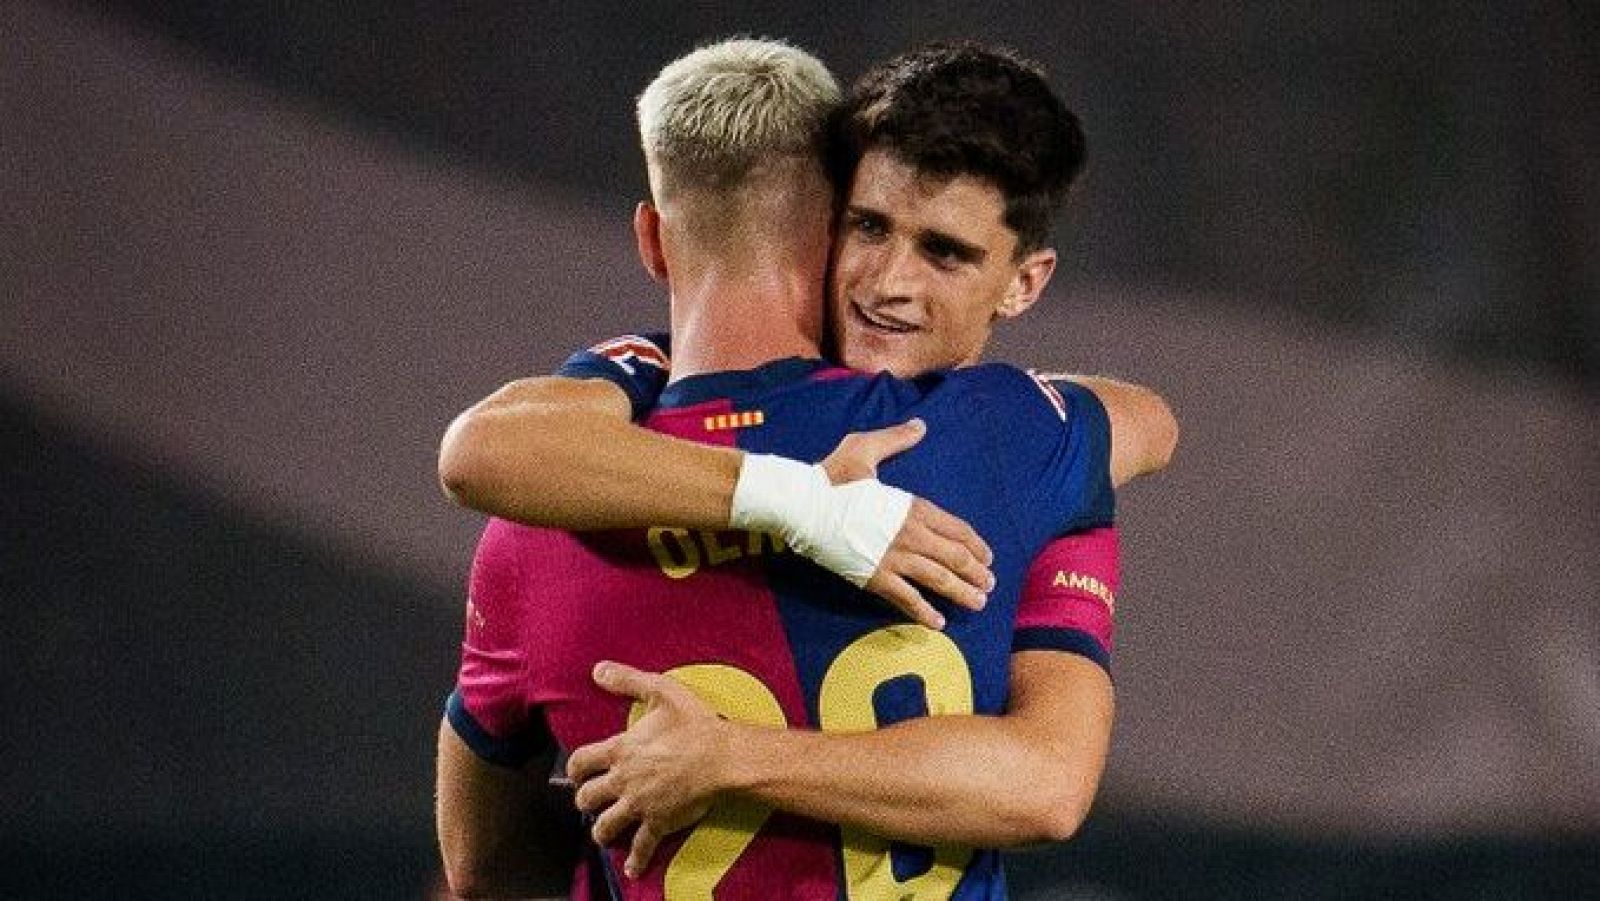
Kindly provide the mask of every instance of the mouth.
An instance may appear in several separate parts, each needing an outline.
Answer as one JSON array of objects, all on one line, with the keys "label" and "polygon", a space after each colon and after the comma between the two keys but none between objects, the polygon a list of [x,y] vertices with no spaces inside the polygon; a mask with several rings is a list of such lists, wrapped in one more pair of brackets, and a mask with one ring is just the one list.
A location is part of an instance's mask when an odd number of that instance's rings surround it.
[{"label": "mouth", "polygon": [[876,310],[869,310],[852,300],[850,307],[853,320],[859,325],[876,333],[897,335],[914,333],[921,330],[920,326]]}]

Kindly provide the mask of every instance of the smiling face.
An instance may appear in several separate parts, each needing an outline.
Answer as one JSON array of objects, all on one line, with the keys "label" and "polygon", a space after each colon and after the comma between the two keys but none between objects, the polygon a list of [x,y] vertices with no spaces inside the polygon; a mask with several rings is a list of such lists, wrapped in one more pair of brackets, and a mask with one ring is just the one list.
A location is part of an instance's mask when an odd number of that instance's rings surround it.
[{"label": "smiling face", "polygon": [[1004,197],[990,182],[969,176],[942,178],[925,175],[882,149],[865,154],[857,168],[836,239],[830,287],[830,310],[837,350],[844,364],[867,371],[887,370],[904,378],[934,369],[976,363],[997,319],[1018,315],[1035,301],[1054,269],[1055,252],[1047,248],[1017,257],[1018,237],[1003,221]]}]

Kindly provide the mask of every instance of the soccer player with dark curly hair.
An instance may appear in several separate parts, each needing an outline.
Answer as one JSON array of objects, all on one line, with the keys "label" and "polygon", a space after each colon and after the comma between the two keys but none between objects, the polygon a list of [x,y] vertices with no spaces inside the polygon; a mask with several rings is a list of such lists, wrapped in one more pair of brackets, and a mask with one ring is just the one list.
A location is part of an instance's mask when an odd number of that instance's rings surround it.
[{"label": "soccer player with dark curly hair", "polygon": [[[1035,68],[1008,54],[966,44],[929,47],[876,66],[837,109],[814,59],[778,43],[737,41],[706,47],[668,66],[640,99],[640,121],[653,197],[635,216],[643,262],[672,292],[672,346],[638,335],[601,344],[563,369],[582,380],[517,382],[457,419],[440,454],[446,487],[467,505],[527,524],[612,531],[573,534],[492,521],[475,560],[461,676],[440,736],[440,832],[453,887],[496,890],[500,863],[538,835],[520,812],[555,744],[574,750],[568,768],[604,853],[582,867],[575,890],[643,898],[1003,898],[999,848],[1067,838],[1086,815],[1110,743],[1110,608],[1116,580],[1111,484],[1166,465],[1176,430],[1159,397],[1109,380],[1070,381],[977,362],[993,324],[1035,303],[1056,265],[1046,226],[1082,161],[1082,134]],[[835,257],[828,297],[840,368],[821,359],[823,278],[830,249]],[[822,157],[850,174],[838,237],[828,243],[833,200]],[[812,467],[846,432],[879,428]]]}]

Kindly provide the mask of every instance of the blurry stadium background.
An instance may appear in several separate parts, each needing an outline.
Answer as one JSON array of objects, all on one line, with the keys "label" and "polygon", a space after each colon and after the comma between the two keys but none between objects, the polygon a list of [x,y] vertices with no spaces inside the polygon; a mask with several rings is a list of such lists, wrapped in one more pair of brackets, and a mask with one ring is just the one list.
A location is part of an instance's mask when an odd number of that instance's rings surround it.
[{"label": "blurry stadium background", "polygon": [[1017,898],[1600,898],[1600,165],[1600,6],[1558,2],[1347,4],[746,3],[737,15],[704,5],[12,1],[0,7],[0,644],[5,712],[0,898],[417,898],[432,881],[431,743],[459,641],[461,584],[479,521],[443,501],[432,476],[437,439],[454,412],[508,379],[549,370],[573,349],[620,332],[665,325],[663,299],[636,264],[628,220],[643,187],[630,100],[662,63],[702,41],[739,32],[790,37],[850,79],[869,61],[934,36],[997,39],[1041,60],[1088,127],[1092,162],[1060,231],[1066,263],[1042,306],[1002,332],[996,356],[1036,366],[1117,373],[1165,390],[1185,427],[1171,473],[1125,492],[1116,748],[1096,815],[1071,845],[1015,856]]}]

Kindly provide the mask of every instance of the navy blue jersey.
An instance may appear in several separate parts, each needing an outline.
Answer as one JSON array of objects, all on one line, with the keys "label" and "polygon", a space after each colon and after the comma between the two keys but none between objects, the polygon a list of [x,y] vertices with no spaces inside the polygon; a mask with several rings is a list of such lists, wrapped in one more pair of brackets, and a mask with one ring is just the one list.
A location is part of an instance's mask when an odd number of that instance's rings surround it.
[{"label": "navy blue jersey", "polygon": [[[1120,580],[1120,539],[1115,525],[1095,525],[1064,536],[1044,547],[1025,582],[1017,616],[1013,650],[1051,649],[1085,656],[1110,674],[1114,632],[1114,591]],[[670,336],[662,331],[615,337],[569,357],[557,374],[573,378],[600,378],[619,385],[629,397],[634,420],[643,421],[653,412],[670,376]],[[1098,399],[1063,375],[1041,375],[1030,370],[1052,405],[1065,420],[1068,402],[1083,405],[1083,415],[1097,419]],[[759,414],[745,413],[747,419]]]},{"label": "navy blue jersey", "polygon": [[628,335],[614,338],[572,355],[560,368],[558,375],[573,378],[598,378],[613,382],[627,392],[635,420],[642,420],[653,410],[669,376],[670,337],[665,333],[649,333],[641,335]]},{"label": "navy blue jersey", "polygon": [[[483,688],[465,692],[457,731],[480,729],[479,744],[506,739],[537,709],[558,741],[571,748],[622,730],[629,706],[588,683],[591,664],[605,658],[679,676],[712,696],[725,689],[771,699],[758,705],[764,724],[848,732],[883,726],[917,715],[1003,712],[1020,597],[1031,560],[1055,536],[1110,526],[1114,503],[1108,475],[1109,425],[1094,395],[1069,384],[1050,384],[1009,366],[991,365],[941,372],[909,381],[839,369],[817,360],[787,359],[749,371],[690,377],[662,388],[648,426],[684,438],[809,461],[821,460],[844,434],[922,418],[930,428],[921,444],[881,466],[879,477],[938,504],[972,524],[995,551],[996,585],[983,612],[973,613],[941,603],[948,622],[942,634],[909,623],[893,608],[761,536],[658,528],[583,537],[503,525],[490,529],[474,577],[474,603],[483,623],[470,631],[462,670]],[[644,883],[671,896],[673,879],[705,871],[722,897],[829,897],[833,897],[1003,898],[1004,876],[997,852],[962,848],[916,849],[857,831],[777,814],[759,818],[736,860],[695,860],[703,844],[690,837],[665,846]],[[580,353],[561,374],[648,379],[650,349],[622,348],[629,371],[607,353]],[[1029,647],[1053,647],[1049,622],[1030,629]]]}]

